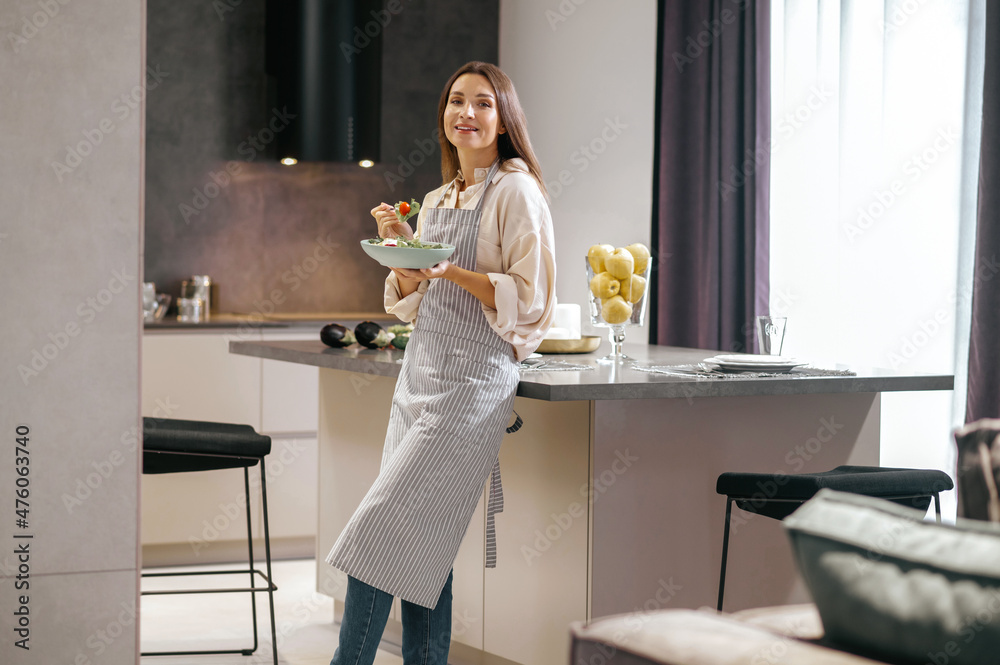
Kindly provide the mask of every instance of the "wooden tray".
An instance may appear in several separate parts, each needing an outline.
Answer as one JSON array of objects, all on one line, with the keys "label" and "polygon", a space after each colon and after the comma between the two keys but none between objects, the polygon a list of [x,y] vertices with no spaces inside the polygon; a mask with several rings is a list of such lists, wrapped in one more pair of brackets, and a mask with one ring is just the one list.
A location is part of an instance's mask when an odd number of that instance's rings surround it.
[{"label": "wooden tray", "polygon": [[540,353],[559,354],[588,353],[595,351],[601,343],[602,337],[598,336],[585,336],[580,339],[544,339],[536,350]]}]

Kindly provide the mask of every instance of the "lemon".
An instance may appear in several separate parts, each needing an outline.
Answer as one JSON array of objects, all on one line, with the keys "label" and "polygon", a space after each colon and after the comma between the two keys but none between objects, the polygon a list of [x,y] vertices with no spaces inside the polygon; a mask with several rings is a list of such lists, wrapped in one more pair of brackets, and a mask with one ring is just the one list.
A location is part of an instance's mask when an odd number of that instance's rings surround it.
[{"label": "lemon", "polygon": [[595,274],[600,273],[605,271],[605,260],[614,250],[613,245],[603,244],[597,244],[590,247],[588,251],[587,257],[591,267]]},{"label": "lemon", "polygon": [[633,256],[634,262],[634,272],[638,274],[644,274],[651,255],[649,250],[643,243],[635,243],[624,248]]},{"label": "lemon", "polygon": [[602,302],[602,317],[608,324],[620,324],[629,320],[632,313],[632,307],[621,295],[616,295]]},{"label": "lemon", "polygon": [[639,301],[645,293],[646,285],[646,279],[639,275],[633,274],[628,278],[621,280],[619,291],[620,295],[630,303],[635,303]]},{"label": "lemon", "polygon": [[634,263],[633,256],[624,248],[616,248],[605,260],[605,265],[606,269],[614,277],[620,280],[626,279],[633,273]]},{"label": "lemon", "polygon": [[590,288],[591,292],[594,296],[603,300],[618,294],[620,287],[620,282],[605,271],[594,276],[590,283]]}]

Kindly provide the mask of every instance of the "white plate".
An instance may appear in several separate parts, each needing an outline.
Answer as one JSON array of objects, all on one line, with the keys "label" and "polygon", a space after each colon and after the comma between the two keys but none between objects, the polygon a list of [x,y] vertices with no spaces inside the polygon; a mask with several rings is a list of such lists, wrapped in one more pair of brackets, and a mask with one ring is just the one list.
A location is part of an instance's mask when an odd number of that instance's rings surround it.
[{"label": "white plate", "polygon": [[721,371],[734,372],[788,373],[796,367],[809,364],[789,357],[757,355],[720,355],[711,358],[707,358],[704,362],[717,365]]},{"label": "white plate", "polygon": [[780,365],[794,364],[799,362],[794,358],[784,356],[761,354],[735,354],[731,355],[718,355],[706,360],[713,362],[721,363],[747,365],[749,364]]}]

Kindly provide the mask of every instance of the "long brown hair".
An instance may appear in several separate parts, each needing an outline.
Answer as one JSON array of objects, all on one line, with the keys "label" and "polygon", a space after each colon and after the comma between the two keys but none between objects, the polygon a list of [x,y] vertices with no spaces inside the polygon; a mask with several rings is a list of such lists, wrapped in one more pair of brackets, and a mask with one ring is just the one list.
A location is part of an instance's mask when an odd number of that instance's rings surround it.
[{"label": "long brown hair", "polygon": [[530,174],[536,181],[543,194],[547,195],[540,168],[530,143],[525,116],[512,82],[508,76],[496,65],[480,61],[471,61],[459,68],[448,80],[442,92],[438,110],[438,124],[443,184],[451,182],[455,177],[460,167],[457,150],[446,137],[444,126],[444,114],[452,86],[459,77],[465,74],[477,74],[486,78],[496,93],[499,124],[507,130],[498,136],[497,146],[501,167],[506,160],[517,158],[524,160]]}]

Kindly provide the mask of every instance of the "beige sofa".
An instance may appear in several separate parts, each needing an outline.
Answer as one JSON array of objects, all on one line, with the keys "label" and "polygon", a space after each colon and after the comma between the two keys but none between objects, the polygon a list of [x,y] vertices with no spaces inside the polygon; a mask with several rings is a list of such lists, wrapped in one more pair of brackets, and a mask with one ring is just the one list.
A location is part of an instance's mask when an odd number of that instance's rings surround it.
[{"label": "beige sofa", "polygon": [[666,610],[643,614],[629,614],[602,618],[585,625],[578,623],[571,626],[572,651],[570,665],[884,665],[884,661],[875,660],[855,655],[824,645],[822,641],[822,625],[814,605],[794,605],[748,610],[731,614],[720,614],[713,610]]}]

